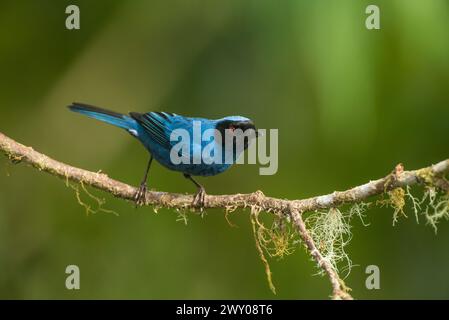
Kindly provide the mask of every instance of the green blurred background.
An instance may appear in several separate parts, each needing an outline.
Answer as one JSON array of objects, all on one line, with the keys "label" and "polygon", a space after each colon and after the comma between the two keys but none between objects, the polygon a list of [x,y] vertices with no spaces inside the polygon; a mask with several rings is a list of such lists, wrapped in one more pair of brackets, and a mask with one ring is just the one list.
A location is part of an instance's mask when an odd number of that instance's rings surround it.
[{"label": "green blurred background", "polygon": [[[387,174],[401,161],[409,170],[447,159],[449,147],[449,0],[341,1],[81,1],[0,1],[0,131],[57,159],[90,170],[102,170],[115,178],[137,186],[149,157],[137,141],[115,128],[71,113],[64,107],[73,101],[82,101],[122,112],[162,110],[187,115],[215,118],[237,114],[251,117],[259,128],[279,128],[279,172],[272,176],[260,176],[256,165],[237,166],[222,175],[201,180],[209,193],[243,193],[260,189],[270,196],[295,199],[341,190]],[[175,211],[162,209],[155,215],[151,208],[138,208],[96,190],[90,192],[107,200],[105,207],[116,211],[120,216],[106,213],[87,215],[71,190],[60,180],[22,165],[15,166],[0,157],[0,298],[150,298],[207,298],[327,298],[331,291],[327,279],[314,275],[316,268],[302,248],[284,259],[270,261],[278,293],[275,297],[267,286],[264,269],[255,248],[248,212],[237,212],[230,217],[239,228],[230,228],[221,210],[208,210],[204,218],[191,214],[187,226],[177,220]],[[392,209],[369,210],[366,227],[354,219],[352,241],[347,249],[355,266],[346,280],[356,298],[449,298],[449,224],[441,223],[437,237],[423,221],[417,225],[409,209],[409,217],[392,228]],[[193,192],[193,186],[178,173],[171,172],[155,164],[150,175],[150,186],[160,191]],[[81,267],[81,290],[71,292],[65,288],[65,267],[71,263]],[[81,30],[65,30],[65,7],[76,3],[81,9]],[[381,267],[381,289],[370,291],[365,288],[365,266],[373,264]],[[366,5],[378,4],[381,11],[381,31],[365,29]],[[84,201],[94,203],[82,193]]]}]

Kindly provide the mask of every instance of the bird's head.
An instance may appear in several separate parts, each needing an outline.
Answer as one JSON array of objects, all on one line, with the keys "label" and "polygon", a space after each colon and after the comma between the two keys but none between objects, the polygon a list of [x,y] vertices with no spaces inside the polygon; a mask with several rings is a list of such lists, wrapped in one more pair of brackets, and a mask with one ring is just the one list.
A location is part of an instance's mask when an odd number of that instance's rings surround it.
[{"label": "bird's head", "polygon": [[236,142],[240,139],[243,143],[243,149],[247,149],[251,141],[255,139],[258,135],[256,128],[253,122],[249,119],[245,117],[239,116],[230,116],[218,120],[216,124],[216,128],[221,135],[223,145],[225,144],[226,136],[231,134],[233,139],[234,149]]}]

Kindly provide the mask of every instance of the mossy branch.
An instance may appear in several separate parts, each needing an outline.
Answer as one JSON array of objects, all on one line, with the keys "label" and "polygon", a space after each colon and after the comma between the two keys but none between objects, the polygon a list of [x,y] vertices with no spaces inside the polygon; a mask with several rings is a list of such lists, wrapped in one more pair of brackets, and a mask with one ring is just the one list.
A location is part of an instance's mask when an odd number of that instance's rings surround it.
[{"label": "mossy branch", "polygon": [[[397,189],[414,185],[420,183],[431,184],[449,193],[449,185],[443,175],[449,171],[449,158],[436,164],[419,170],[404,171],[402,165],[398,165],[393,172],[380,179],[372,181],[345,191],[336,191],[330,194],[297,200],[280,199],[266,196],[260,191],[247,194],[217,195],[206,195],[204,208],[222,208],[226,210],[241,208],[251,208],[253,212],[265,211],[286,217],[292,221],[298,233],[306,248],[318,265],[329,278],[332,286],[332,299],[352,299],[334,266],[323,256],[306,226],[303,217],[304,212],[335,208],[348,203],[355,204],[375,195],[388,194]],[[120,199],[132,201],[137,189],[127,184],[110,178],[105,173],[88,171],[62,163],[17,142],[1,133],[0,134],[0,151],[6,155],[10,160],[16,163],[22,162],[40,170],[61,178],[65,181],[71,181],[86,186],[90,186],[109,193]],[[192,207],[193,195],[163,192],[149,191],[146,196],[146,205],[178,209],[197,209]]]}]

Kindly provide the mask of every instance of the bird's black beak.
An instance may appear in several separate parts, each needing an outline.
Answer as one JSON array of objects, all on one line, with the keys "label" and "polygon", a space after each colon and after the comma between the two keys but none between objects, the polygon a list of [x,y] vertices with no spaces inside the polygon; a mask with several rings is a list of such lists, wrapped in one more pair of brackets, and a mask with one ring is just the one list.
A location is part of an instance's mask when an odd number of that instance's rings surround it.
[{"label": "bird's black beak", "polygon": [[258,131],[252,121],[241,121],[237,122],[233,122],[233,126],[240,129],[245,132],[245,131],[250,129],[255,131],[255,137],[263,136],[263,134],[259,132]]}]

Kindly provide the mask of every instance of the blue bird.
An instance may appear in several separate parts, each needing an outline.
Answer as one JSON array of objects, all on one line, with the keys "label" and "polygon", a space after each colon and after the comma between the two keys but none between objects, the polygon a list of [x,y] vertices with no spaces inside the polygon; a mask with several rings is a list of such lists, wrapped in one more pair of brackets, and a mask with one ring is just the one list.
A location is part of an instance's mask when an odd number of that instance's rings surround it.
[{"label": "blue bird", "polygon": [[[131,112],[127,115],[118,113],[82,103],[74,103],[68,107],[70,110],[121,128],[139,140],[150,153],[150,158],[142,181],[134,199],[137,205],[143,205],[146,200],[147,182],[148,174],[153,158],[165,167],[171,170],[182,172],[184,176],[195,184],[198,189],[193,202],[194,206],[203,206],[206,193],[204,187],[195,180],[191,176],[212,176],[226,171],[257,136],[257,132],[253,122],[247,118],[239,116],[230,116],[215,120],[186,117],[172,113],[164,112],[153,112],[143,113]],[[184,144],[171,138],[172,133],[177,133],[181,128],[192,137],[196,131],[194,123],[200,124],[201,137],[210,129],[221,134],[220,140],[216,135],[211,135],[209,141],[197,140],[193,139]],[[215,151],[209,155],[200,152],[211,143],[222,152],[217,152],[217,157],[221,157],[222,161],[214,161]],[[237,132],[232,138],[232,148],[225,148],[226,134],[232,133]],[[244,146],[239,148],[235,145],[238,134],[243,134]],[[177,146],[177,156],[183,161],[179,163],[172,160],[171,151]],[[247,130],[253,130],[247,136]],[[231,161],[226,160],[229,156]]]}]

